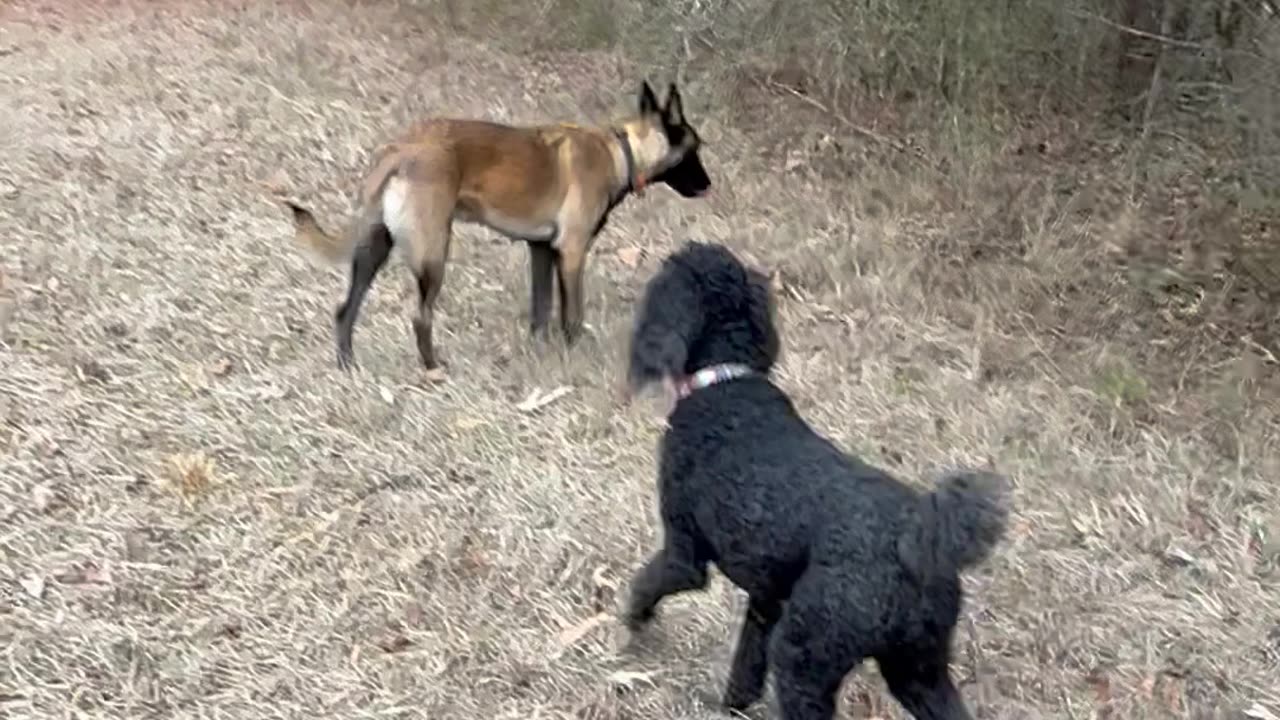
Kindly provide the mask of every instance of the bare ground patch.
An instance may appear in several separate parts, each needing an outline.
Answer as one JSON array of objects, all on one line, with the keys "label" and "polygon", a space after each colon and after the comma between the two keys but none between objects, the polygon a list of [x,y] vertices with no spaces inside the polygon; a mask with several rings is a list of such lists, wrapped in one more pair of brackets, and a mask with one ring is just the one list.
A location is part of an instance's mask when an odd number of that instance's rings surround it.
[{"label": "bare ground patch", "polygon": [[[444,384],[423,379],[410,341],[408,278],[397,258],[374,289],[355,336],[360,373],[348,379],[334,370],[328,322],[345,279],[291,248],[287,218],[260,183],[282,183],[336,226],[365,153],[412,115],[436,111],[521,121],[558,117],[596,119],[631,98],[624,63],[605,55],[542,56],[532,64],[447,35],[407,10],[323,5],[124,4],[18,3],[0,13],[0,118],[0,715],[16,717],[322,717],[561,718],[715,717],[697,695],[719,690],[742,599],[722,582],[666,607],[655,648],[626,649],[611,617],[631,572],[658,539],[651,514],[656,420],[612,403],[632,301],[659,257],[687,237],[724,241],[777,269],[785,352],[779,379],[814,423],[847,447],[914,479],[947,464],[990,460],[1017,480],[1017,522],[997,557],[969,578],[970,604],[958,635],[956,674],[979,717],[1233,717],[1256,702],[1280,714],[1280,586],[1277,581],[1277,422],[1266,358],[1239,352],[1193,369],[1182,384],[1149,374],[1150,358],[1122,330],[1147,320],[1113,301],[1115,326],[1078,323],[1050,333],[1052,308],[1080,318],[1069,279],[1092,271],[1087,222],[1035,213],[1035,197],[1012,209],[1022,257],[993,265],[954,262],[958,248],[975,251],[963,224],[991,218],[957,200],[950,218],[908,172],[866,164],[840,179],[808,166],[817,150],[777,163],[693,92],[685,98],[706,139],[716,198],[690,204],[659,188],[620,209],[593,254],[587,274],[589,339],[573,351],[535,348],[525,337],[526,259],[522,248],[474,229],[459,229],[438,314],[438,340],[451,373]],[[847,717],[902,716],[867,670],[846,686]],[[571,393],[531,413],[516,406],[532,392],[566,385]]]}]

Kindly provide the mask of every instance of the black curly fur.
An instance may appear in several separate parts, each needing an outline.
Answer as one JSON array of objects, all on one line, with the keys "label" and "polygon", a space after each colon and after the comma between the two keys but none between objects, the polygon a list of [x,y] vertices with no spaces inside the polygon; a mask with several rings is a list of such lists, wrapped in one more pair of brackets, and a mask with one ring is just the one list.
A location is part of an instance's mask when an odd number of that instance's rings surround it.
[{"label": "black curly fur", "polygon": [[875,658],[892,693],[916,718],[951,720],[971,717],[949,676],[951,635],[963,600],[958,571],[983,560],[1003,534],[1007,516],[1005,480],[989,472],[959,472],[943,478],[933,492],[923,494],[849,455],[812,430],[767,375],[780,350],[766,278],[744,267],[724,246],[690,242],[669,257],[647,287],[633,330],[628,376],[633,389],[653,380],[687,374],[719,362],[746,363],[759,374],[704,387],[676,404],[660,446],[659,487],[664,546],[634,575],[626,618],[633,630],[640,630],[665,596],[705,587],[709,562],[749,594],[749,605],[737,644],[723,703],[732,709],[744,709],[762,696],[767,667],[773,671],[783,717],[789,720],[828,720],[834,716],[837,692],[844,676],[867,657]]}]

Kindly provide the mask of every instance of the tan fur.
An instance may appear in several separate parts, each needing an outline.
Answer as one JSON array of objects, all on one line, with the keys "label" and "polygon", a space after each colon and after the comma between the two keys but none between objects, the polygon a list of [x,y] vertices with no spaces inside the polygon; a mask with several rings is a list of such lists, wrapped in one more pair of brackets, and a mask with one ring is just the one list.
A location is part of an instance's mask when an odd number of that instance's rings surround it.
[{"label": "tan fur", "polygon": [[336,265],[350,260],[351,240],[348,235],[336,236],[331,235],[323,230],[310,212],[303,208],[296,206],[292,206],[295,210],[296,218],[296,241],[330,263]]}]

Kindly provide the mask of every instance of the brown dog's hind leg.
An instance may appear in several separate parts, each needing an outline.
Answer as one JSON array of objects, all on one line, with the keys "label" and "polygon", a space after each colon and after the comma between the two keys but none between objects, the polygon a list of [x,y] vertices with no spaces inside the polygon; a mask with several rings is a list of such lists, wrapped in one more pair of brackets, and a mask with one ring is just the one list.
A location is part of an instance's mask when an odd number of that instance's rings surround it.
[{"label": "brown dog's hind leg", "polygon": [[392,238],[386,226],[379,221],[365,220],[353,231],[359,233],[351,262],[350,283],[346,299],[340,304],[335,313],[336,356],[338,368],[348,372],[353,367],[353,331],[362,303],[376,276],[388,259],[392,246]]},{"label": "brown dog's hind leg", "polygon": [[530,260],[530,331],[537,339],[545,336],[552,309],[552,287],[554,280],[556,257],[556,250],[547,242],[529,242]]},{"label": "brown dog's hind leg", "polygon": [[444,205],[443,198],[428,199],[414,209],[415,221],[408,249],[409,263],[417,281],[419,305],[417,314],[412,324],[420,359],[424,367],[429,370],[440,368],[442,364],[436,354],[433,342],[434,306],[443,285],[451,238],[451,212]]},{"label": "brown dog's hind leg", "polygon": [[440,363],[435,353],[432,339],[434,306],[444,279],[445,261],[429,261],[415,271],[419,295],[419,307],[417,316],[413,320],[412,325],[421,362],[427,370],[439,369]]},{"label": "brown dog's hind leg", "polygon": [[573,345],[581,335],[584,324],[582,280],[586,251],[582,244],[567,238],[556,257],[556,268],[559,282],[560,316],[561,328],[567,345]]}]

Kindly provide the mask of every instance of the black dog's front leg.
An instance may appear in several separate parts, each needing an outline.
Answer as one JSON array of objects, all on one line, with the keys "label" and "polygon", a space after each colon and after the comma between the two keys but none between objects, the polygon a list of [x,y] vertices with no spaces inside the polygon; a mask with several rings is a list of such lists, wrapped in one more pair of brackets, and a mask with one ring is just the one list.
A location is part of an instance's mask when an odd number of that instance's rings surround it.
[{"label": "black dog's front leg", "polygon": [[725,707],[735,710],[743,710],[758,700],[762,696],[767,668],[767,649],[770,635],[781,614],[781,604],[770,599],[752,597],[744,619],[734,656],[723,701]]},{"label": "black dog's front leg", "polygon": [[653,619],[656,606],[666,597],[676,593],[704,588],[708,581],[706,561],[697,557],[693,551],[693,542],[685,536],[672,533],[668,530],[668,541],[662,550],[655,554],[633,578],[629,605],[626,614],[626,622],[629,629],[636,631]]},{"label": "black dog's front leg", "polygon": [[910,657],[877,657],[882,675],[892,694],[911,715],[919,720],[972,720],[972,716],[948,673],[949,657],[945,649],[930,653],[922,650]]}]

